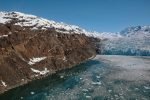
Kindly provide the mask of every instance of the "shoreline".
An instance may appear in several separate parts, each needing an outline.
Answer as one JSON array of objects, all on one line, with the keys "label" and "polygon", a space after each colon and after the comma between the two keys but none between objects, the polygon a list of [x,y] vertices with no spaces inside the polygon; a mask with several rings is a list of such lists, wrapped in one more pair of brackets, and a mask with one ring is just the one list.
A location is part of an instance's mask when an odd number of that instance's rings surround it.
[{"label": "shoreline", "polygon": [[90,57],[83,61],[77,64],[70,66],[66,67],[68,68],[62,69],[45,74],[47,75],[42,75],[38,77],[34,78],[36,79],[30,79],[29,81],[29,79],[24,82],[17,84],[16,85],[12,87],[6,88],[6,90],[2,91],[0,91],[0,95],[2,95],[9,91],[14,89],[18,87],[26,85],[32,82],[33,81],[40,80],[49,76],[55,74],[60,71],[72,68],[76,66],[86,62],[90,60],[95,58],[96,56],[97,55],[92,55],[94,56]]}]

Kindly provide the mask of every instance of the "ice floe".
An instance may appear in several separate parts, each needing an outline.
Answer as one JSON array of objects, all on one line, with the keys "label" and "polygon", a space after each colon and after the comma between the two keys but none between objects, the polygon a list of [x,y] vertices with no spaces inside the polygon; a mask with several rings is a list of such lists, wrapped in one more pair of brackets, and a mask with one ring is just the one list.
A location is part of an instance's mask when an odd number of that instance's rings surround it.
[{"label": "ice floe", "polygon": [[92,85],[101,85],[103,83],[99,82],[92,82]]},{"label": "ice floe", "polygon": [[146,89],[150,89],[150,87],[146,86],[143,87]]},{"label": "ice floe", "polygon": [[36,93],[32,91],[32,92],[29,93],[32,95],[34,95]]}]

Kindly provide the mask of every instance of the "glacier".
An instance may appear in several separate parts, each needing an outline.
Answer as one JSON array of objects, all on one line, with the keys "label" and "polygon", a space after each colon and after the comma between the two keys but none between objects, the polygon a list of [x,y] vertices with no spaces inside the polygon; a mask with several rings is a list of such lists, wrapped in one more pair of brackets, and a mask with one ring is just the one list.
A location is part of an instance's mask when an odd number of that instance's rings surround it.
[{"label": "glacier", "polygon": [[[103,39],[102,42],[101,47],[102,51],[101,52],[102,54],[111,55],[126,55],[143,56],[150,56],[150,26],[138,26],[134,27],[130,27],[124,30],[119,33],[120,35],[118,37],[117,35],[113,36],[110,34],[111,36],[108,37]],[[114,33],[114,34],[118,34],[118,33]]]}]

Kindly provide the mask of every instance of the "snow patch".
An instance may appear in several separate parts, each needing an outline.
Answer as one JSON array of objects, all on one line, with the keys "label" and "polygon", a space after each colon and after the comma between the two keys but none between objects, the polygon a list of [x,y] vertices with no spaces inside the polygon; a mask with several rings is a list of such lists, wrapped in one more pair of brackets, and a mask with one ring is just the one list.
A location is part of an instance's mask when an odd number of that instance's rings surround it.
[{"label": "snow patch", "polygon": [[43,71],[40,71],[36,69],[31,68],[32,71],[36,73],[41,75],[45,75],[45,74],[49,73],[49,71],[46,67]]},{"label": "snow patch", "polygon": [[0,38],[7,37],[9,36],[7,35],[1,35]]},{"label": "snow patch", "polygon": [[10,34],[12,34],[12,32],[7,33]]},{"label": "snow patch", "polygon": [[67,61],[66,56],[64,56],[63,59],[65,61]]},{"label": "snow patch", "polygon": [[47,58],[48,57],[40,57],[34,58],[34,57],[31,59],[30,60],[28,63],[30,65],[32,65],[43,60]]},{"label": "snow patch", "polygon": [[94,58],[96,56],[90,56],[92,57],[88,58],[89,60]]},{"label": "snow patch", "polygon": [[12,19],[6,19],[5,16],[6,18],[6,13],[4,12],[0,12],[0,23],[3,23],[4,24],[11,20]]},{"label": "snow patch", "polygon": [[5,87],[7,87],[6,83],[2,80],[1,81],[2,85]]}]

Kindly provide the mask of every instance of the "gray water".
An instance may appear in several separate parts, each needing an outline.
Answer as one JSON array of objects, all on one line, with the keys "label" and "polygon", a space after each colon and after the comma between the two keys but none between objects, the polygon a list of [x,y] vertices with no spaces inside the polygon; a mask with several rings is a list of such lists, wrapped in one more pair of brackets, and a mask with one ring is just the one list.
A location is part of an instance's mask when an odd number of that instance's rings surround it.
[{"label": "gray water", "polygon": [[[100,60],[90,60],[86,62],[74,67],[74,68],[69,69],[58,72],[55,74],[43,79],[34,81],[26,85],[16,88],[5,93],[1,95],[0,96],[0,100],[150,100],[150,82],[146,81],[145,81],[141,83],[119,79],[109,79],[105,76],[107,76],[114,71],[111,64],[104,62],[106,61]],[[143,59],[145,58],[140,58]]]}]

